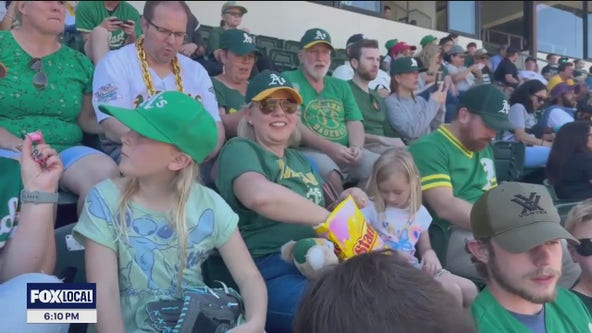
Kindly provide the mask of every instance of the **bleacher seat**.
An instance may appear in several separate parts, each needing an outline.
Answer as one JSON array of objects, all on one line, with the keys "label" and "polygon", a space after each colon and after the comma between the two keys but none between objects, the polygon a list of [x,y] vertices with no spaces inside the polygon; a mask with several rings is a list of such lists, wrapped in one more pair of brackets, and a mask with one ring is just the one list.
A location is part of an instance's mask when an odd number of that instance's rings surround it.
[{"label": "bleacher seat", "polygon": [[525,151],[524,143],[511,141],[496,141],[493,145],[493,150],[497,181],[499,183],[503,181],[518,181],[522,175],[524,167]]},{"label": "bleacher seat", "polygon": [[285,41],[284,42],[284,50],[289,51],[296,52],[296,53],[300,51],[300,42],[291,40],[287,40]]},{"label": "bleacher seat", "polygon": [[207,45],[207,40],[208,42],[210,31],[215,27],[204,25],[200,25],[199,29],[198,29],[202,37],[204,43]]},{"label": "bleacher seat", "polygon": [[55,275],[60,278],[69,283],[85,283],[86,281],[84,254],[84,249],[72,237],[72,231],[76,223],[71,223],[55,230],[56,254],[56,260]]},{"label": "bleacher seat", "polygon": [[335,49],[334,53],[333,54],[332,60],[330,68],[330,72],[333,72],[337,67],[342,65],[344,62],[348,60],[348,57],[345,49]]},{"label": "bleacher seat", "polygon": [[270,51],[274,49],[283,49],[283,40],[281,39],[268,36],[261,35],[257,35],[254,39],[255,39],[255,44],[260,51],[262,48],[266,50],[265,54],[269,55]]},{"label": "bleacher seat", "polygon": [[281,72],[295,69],[299,66],[299,62],[298,57],[296,52],[289,51],[285,50],[276,49],[272,49],[269,53],[270,60],[272,61],[277,71]]}]

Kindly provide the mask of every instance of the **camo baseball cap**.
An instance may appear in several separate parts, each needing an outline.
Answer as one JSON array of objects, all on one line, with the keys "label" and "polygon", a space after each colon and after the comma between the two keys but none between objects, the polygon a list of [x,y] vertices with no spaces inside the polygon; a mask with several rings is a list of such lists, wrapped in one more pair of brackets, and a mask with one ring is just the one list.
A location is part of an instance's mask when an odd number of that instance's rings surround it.
[{"label": "camo baseball cap", "polygon": [[551,240],[566,239],[575,244],[579,243],[570,233],[561,226],[559,214],[547,189],[543,185],[515,182],[504,182],[498,186],[484,193],[473,206],[470,215],[471,228],[475,239],[482,239],[491,238],[504,249],[512,253],[522,253]]}]

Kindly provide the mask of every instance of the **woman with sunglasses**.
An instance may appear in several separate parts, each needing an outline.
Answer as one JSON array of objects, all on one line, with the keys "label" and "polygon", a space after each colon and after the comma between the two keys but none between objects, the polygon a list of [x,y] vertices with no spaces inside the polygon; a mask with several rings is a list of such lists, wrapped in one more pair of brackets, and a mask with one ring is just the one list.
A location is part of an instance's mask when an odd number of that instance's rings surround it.
[{"label": "woman with sunglasses", "polygon": [[0,105],[0,157],[18,158],[23,142],[23,134],[37,131],[41,131],[46,142],[58,151],[65,167],[65,171],[60,181],[61,187],[73,192],[79,196],[78,207],[82,207],[86,193],[93,185],[106,178],[117,177],[119,173],[116,165],[108,156],[97,150],[82,145],[83,131],[87,133],[100,133],[100,128],[96,120],[91,101],[93,66],[86,56],[58,43],[58,37],[64,28],[66,6],[63,1],[17,1],[16,10],[17,27],[10,31],[0,31]]},{"label": "woman with sunglasses", "polygon": [[526,146],[524,167],[543,167],[546,165],[552,145],[552,135],[546,135],[541,138],[534,136],[539,131],[536,129],[538,120],[537,121],[536,111],[542,108],[547,97],[547,90],[545,85],[537,80],[529,80],[517,88],[510,97],[509,102],[511,106],[508,116],[513,130],[503,132],[503,140],[521,142]]},{"label": "woman with sunglasses", "polygon": [[221,36],[220,47],[222,51],[220,57],[224,70],[221,74],[212,78],[213,87],[215,91],[221,118],[227,138],[236,136],[238,123],[242,117],[242,110],[245,104],[245,96],[249,78],[259,52],[252,40],[248,36],[247,32],[237,29],[226,30]]},{"label": "woman with sunglasses", "polygon": [[554,188],[559,199],[580,200],[592,198],[592,129],[590,125],[590,121],[576,121],[563,125],[557,133],[550,152],[546,167],[546,174],[549,182]]},{"label": "woman with sunglasses", "polygon": [[[295,266],[282,260],[279,249],[288,241],[316,237],[313,227],[326,220],[330,213],[326,208],[322,180],[315,172],[309,161],[298,150],[290,148],[290,144],[298,141],[297,127],[299,120],[298,108],[303,99],[285,77],[276,72],[265,71],[255,76],[250,82],[246,94],[247,106],[238,129],[238,137],[229,140],[220,153],[216,185],[220,194],[240,217],[239,228],[248,248],[266,283],[269,296],[266,332],[292,332],[292,320],[298,304],[308,284],[307,278],[302,275]],[[355,188],[343,191],[341,199],[351,193],[361,207],[369,200],[361,190]]]},{"label": "woman with sunglasses", "polygon": [[565,224],[566,229],[580,242],[579,246],[568,243],[568,247],[573,261],[579,265],[581,269],[581,275],[574,284],[571,289],[583,302],[592,314],[592,199],[586,199],[573,207],[568,213]]}]

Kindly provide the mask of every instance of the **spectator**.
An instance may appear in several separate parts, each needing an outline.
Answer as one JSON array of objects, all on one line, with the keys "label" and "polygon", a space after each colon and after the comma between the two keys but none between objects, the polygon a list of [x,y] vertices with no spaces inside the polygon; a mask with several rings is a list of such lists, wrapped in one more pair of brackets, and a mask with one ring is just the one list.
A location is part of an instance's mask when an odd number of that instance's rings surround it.
[{"label": "spectator", "polygon": [[546,59],[548,63],[548,64],[542,68],[541,73],[546,80],[550,80],[553,76],[557,75],[558,71],[558,64],[559,56],[555,54],[551,53],[548,53]]},{"label": "spectator", "polygon": [[585,62],[581,59],[575,59],[574,62],[574,66],[575,66],[574,70],[581,70],[579,71],[585,70]]},{"label": "spectator", "polygon": [[494,72],[496,71],[498,66],[505,57],[506,59],[506,54],[508,47],[507,45],[503,45],[498,48],[498,53],[494,55],[490,58],[492,71]]},{"label": "spectator", "polygon": [[592,256],[592,202],[592,198],[584,200],[573,207],[569,212],[566,219],[565,224],[566,229],[578,240],[580,244],[568,244],[572,259],[581,267],[582,273],[574,285],[572,286],[571,291],[581,299],[588,311],[592,313],[592,270],[590,256]]},{"label": "spectator", "polygon": [[245,302],[246,322],[240,326],[254,332],[263,330],[267,302],[264,283],[248,252],[237,228],[238,217],[217,193],[197,183],[198,165],[216,148],[218,139],[216,123],[199,102],[181,92],[165,91],[155,95],[133,110],[112,106],[100,105],[102,111],[117,118],[130,129],[122,138],[123,152],[119,168],[125,177],[115,181],[108,180],[95,186],[86,199],[84,212],[73,231],[74,237],[85,246],[87,280],[97,282],[97,317],[96,330],[100,332],[121,332],[154,331],[146,309],[148,303],[179,298],[187,288],[204,286],[200,266],[215,247],[232,272]]},{"label": "spectator", "polygon": [[545,77],[538,73],[537,59],[530,56],[526,58],[524,66],[524,70],[520,70],[518,75],[520,79],[524,81],[531,80],[537,80],[546,86],[549,83]]},{"label": "spectator", "polygon": [[84,52],[92,61],[96,65],[109,51],[118,49],[126,45],[134,43],[139,36],[142,35],[142,29],[140,23],[140,16],[138,11],[126,1],[82,1],[76,6],[75,18],[77,30],[81,32],[84,42]]},{"label": "spectator", "polygon": [[390,39],[384,45],[387,51],[386,55],[384,56],[382,61],[381,64],[381,69],[386,72],[388,72],[390,68],[390,64],[392,60],[391,56],[390,55],[390,51],[393,46],[398,43],[398,39]]},{"label": "spectator", "polygon": [[383,8],[383,14],[384,18],[389,19],[393,18],[392,17],[392,11],[390,6],[386,5],[384,5]]},{"label": "spectator", "polygon": [[[333,72],[331,76],[342,80],[349,81],[354,77],[354,70],[351,64],[351,49],[354,44],[365,39],[364,34],[354,34],[347,40],[346,53],[348,56],[348,60],[344,62],[344,64],[337,67]],[[369,88],[378,92],[381,97],[386,97],[390,92],[390,76],[384,71],[378,69],[374,79],[370,81]]]},{"label": "spectator", "polygon": [[516,88],[521,82],[518,76],[518,71],[515,63],[519,56],[518,51],[509,47],[506,51],[506,54],[494,71],[494,80],[504,86],[509,87]]},{"label": "spectator", "polygon": [[481,84],[492,84],[493,73],[491,69],[491,63],[489,59],[489,52],[485,49],[480,49],[475,52],[473,57],[475,62],[481,69]]},{"label": "spectator", "polygon": [[219,63],[206,58],[206,45],[203,40],[200,30],[200,23],[192,12],[187,24],[187,33],[183,44],[179,50],[180,53],[200,63],[207,71],[209,75],[213,77],[222,73],[222,65]]},{"label": "spectator", "polygon": [[418,86],[418,79],[419,71],[425,71],[425,69],[418,68],[416,60],[410,57],[396,59],[392,64],[391,69],[391,95],[385,101],[387,112],[387,118],[390,125],[404,140],[409,141],[415,140],[429,133],[443,123],[445,114],[444,105],[446,101],[447,87],[445,84],[432,94],[428,101],[414,93]]},{"label": "spectator", "polygon": [[78,195],[78,208],[81,209],[86,194],[94,184],[108,178],[119,176],[115,163],[105,154],[95,149],[82,145],[83,132],[95,134],[101,131],[95,117],[91,102],[91,83],[93,72],[92,64],[84,55],[60,44],[58,40],[59,34],[64,30],[65,4],[60,2],[26,1],[17,1],[15,14],[20,26],[8,31],[0,31],[0,61],[7,70],[0,78],[0,157],[13,157],[19,154],[23,143],[22,133],[41,131],[47,143],[59,152],[65,168],[60,184],[62,188]]},{"label": "spectator", "polygon": [[[26,306],[27,283],[61,283],[60,279],[52,275],[55,269],[56,251],[54,232],[56,203],[58,198],[57,192],[59,180],[63,173],[64,167],[56,151],[43,141],[32,147],[31,137],[26,136],[23,143],[23,154],[20,161],[22,182],[24,188],[20,201],[20,210],[16,224],[16,214],[17,198],[12,198],[8,204],[15,203],[12,218],[2,220],[2,227],[0,231],[0,310],[3,314],[2,330],[8,332],[28,332],[67,333],[69,324],[52,323],[42,324],[27,324]],[[44,167],[32,158],[33,149],[39,151],[42,158],[46,159]],[[36,6],[40,12],[39,4],[28,3],[27,6]],[[46,4],[51,7],[56,4]]]},{"label": "spectator", "polygon": [[466,67],[470,67],[475,61],[474,57],[475,53],[477,50],[477,45],[475,42],[471,42],[467,44],[466,48],[466,52],[464,66]]},{"label": "spectator", "polygon": [[436,78],[437,74],[440,69],[441,65],[441,60],[440,56],[439,47],[435,43],[430,43],[423,47],[418,56],[414,58],[418,63],[418,67],[423,68],[427,68],[425,72],[420,73],[419,79],[419,85],[418,90],[423,91],[431,86],[436,83]]},{"label": "spectator", "polygon": [[420,40],[420,44],[422,47],[422,49],[429,45],[437,45],[438,38],[432,35],[426,35]]},{"label": "spectator", "polygon": [[517,88],[512,94],[509,101],[510,104],[509,119],[513,129],[504,132],[503,139],[509,141],[523,142],[525,146],[525,155],[524,166],[529,168],[536,167],[545,167],[552,145],[552,140],[547,141],[542,138],[537,138],[534,132],[536,130],[537,122],[536,112],[543,106],[547,96],[547,91],[545,86],[539,80],[532,80],[524,83]]},{"label": "spectator", "polygon": [[547,87],[548,91],[552,91],[554,87],[558,84],[562,82],[566,83],[571,86],[576,85],[573,79],[574,75],[574,67],[573,63],[568,62],[564,62],[558,65],[558,70],[557,74],[550,78],[548,82]]},{"label": "spectator", "polygon": [[574,121],[576,101],[575,99],[574,88],[566,83],[558,83],[551,91],[551,100],[550,105],[544,112],[539,121],[543,126],[545,131],[556,132],[565,124]]},{"label": "spectator", "polygon": [[455,42],[448,36],[441,39],[440,38],[439,44],[442,54],[445,54],[449,52],[451,48],[455,45]]},{"label": "spectator", "polygon": [[366,190],[368,194],[372,199],[362,211],[364,218],[378,233],[387,248],[394,250],[408,259],[413,266],[424,271],[442,284],[455,300],[457,305],[468,308],[477,294],[477,287],[469,280],[455,275],[444,269],[431,246],[428,230],[432,218],[427,210],[422,204],[420,180],[418,171],[409,152],[404,148],[395,148],[384,152],[375,163]]},{"label": "spectator", "polygon": [[0,13],[4,13],[0,15],[0,31],[5,30],[10,30],[12,26],[15,21],[15,15],[16,1],[0,1]]},{"label": "spectator", "polygon": [[392,60],[395,60],[402,57],[412,57],[415,50],[416,50],[416,46],[410,45],[402,41],[397,43],[390,49],[390,55]]},{"label": "spectator", "polygon": [[301,121],[304,126],[300,126],[304,146],[303,153],[316,164],[321,177],[333,185],[338,192],[343,191],[343,182],[362,182],[369,176],[371,167],[378,155],[364,148],[364,138],[363,117],[347,83],[341,80],[327,76],[331,60],[331,52],[333,48],[330,35],[324,30],[317,28],[306,30],[300,42],[301,48],[299,52],[300,68],[296,70],[285,73],[286,77],[296,86],[303,98]]},{"label": "spectator", "polygon": [[[216,185],[221,195],[239,216],[239,228],[250,252],[266,283],[269,297],[266,331],[272,333],[288,333],[292,331],[292,320],[297,307],[308,285],[308,281],[295,266],[281,259],[280,248],[285,242],[316,236],[313,227],[326,219],[331,213],[323,207],[330,202],[325,202],[322,179],[318,177],[308,159],[297,150],[288,147],[297,135],[298,105],[302,104],[302,98],[292,86],[286,77],[277,72],[265,71],[258,74],[250,81],[246,95],[247,107],[239,128],[238,137],[230,139],[220,152],[218,174]],[[358,189],[349,189],[342,193],[342,199],[351,193],[362,208],[367,202],[367,196]]]},{"label": "spectator", "polygon": [[466,312],[457,307],[450,307],[450,295],[435,281],[410,265],[400,256],[390,251],[386,250],[358,255],[338,265],[315,281],[306,293],[300,306],[294,324],[294,333],[323,333],[327,332],[356,333],[362,332],[387,333],[427,332],[438,333],[456,332],[471,333],[476,332],[474,324]]},{"label": "spectator", "polygon": [[361,111],[364,119],[363,123],[365,134],[365,148],[378,154],[389,148],[405,145],[400,138],[391,137],[397,135],[385,120],[386,116],[386,106],[384,100],[375,90],[371,89],[370,84],[377,74],[380,57],[378,46],[378,42],[375,40],[364,39],[355,43],[350,47],[349,60],[354,72],[353,78],[348,81],[352,92],[357,104]]},{"label": "spectator", "polygon": [[237,29],[230,29],[224,31],[221,36],[220,43],[220,47],[222,51],[220,58],[224,67],[224,71],[219,75],[212,79],[221,118],[227,138],[236,136],[237,127],[239,122],[242,117],[242,110],[245,105],[245,96],[248,84],[248,80],[251,74],[256,58],[259,53],[252,39],[247,32]]},{"label": "spectator", "polygon": [[449,51],[446,56],[446,59],[448,63],[447,68],[449,74],[458,91],[458,96],[461,96],[469,89],[476,84],[474,83],[482,81],[481,72],[481,66],[477,64],[472,65],[468,68],[464,66],[465,54],[465,50],[459,45],[454,45]]},{"label": "spectator", "polygon": [[592,319],[581,301],[572,293],[557,286],[562,270],[562,244],[565,239],[574,243],[578,243],[560,224],[560,218],[548,192],[543,185],[511,182],[506,182],[488,191],[475,203],[471,211],[471,225],[475,240],[468,241],[468,247],[478,266],[480,271],[487,280],[487,286],[479,295],[472,305],[472,314],[480,332],[585,332],[592,326]]},{"label": "spectator", "polygon": [[549,183],[554,187],[557,197],[561,199],[578,200],[583,200],[588,198],[592,198],[592,134],[589,121],[578,121],[568,123],[560,128],[554,141],[549,157],[546,170]]},{"label": "spectator", "polygon": [[102,147],[115,161],[119,161],[121,146],[121,138],[129,129],[118,120],[103,113],[98,109],[98,105],[105,104],[131,109],[160,91],[176,90],[181,91],[201,101],[206,109],[217,122],[219,139],[217,148],[212,153],[213,157],[224,141],[225,135],[211,81],[205,69],[198,63],[178,53],[186,34],[187,18],[192,14],[184,1],[174,2],[147,1],[144,7],[142,21],[144,36],[132,44],[110,53],[97,66],[93,81],[93,102],[98,120],[105,131],[105,139]]},{"label": "spectator", "polygon": [[450,39],[454,44],[458,44],[458,41],[459,35],[455,33],[449,33],[446,37]]}]

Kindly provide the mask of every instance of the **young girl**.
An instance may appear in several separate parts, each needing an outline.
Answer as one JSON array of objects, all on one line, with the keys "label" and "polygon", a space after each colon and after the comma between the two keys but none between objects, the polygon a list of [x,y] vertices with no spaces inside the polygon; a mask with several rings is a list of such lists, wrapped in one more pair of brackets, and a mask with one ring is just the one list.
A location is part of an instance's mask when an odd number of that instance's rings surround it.
[{"label": "young girl", "polygon": [[[452,274],[442,267],[430,243],[428,229],[432,219],[426,208],[422,205],[421,190],[418,170],[414,163],[411,155],[403,148],[394,148],[383,153],[373,166],[371,177],[368,182],[367,193],[372,199],[362,211],[367,221],[377,230],[387,247],[396,250],[401,254],[407,257],[410,263],[431,275],[465,307],[469,306],[477,294],[476,286],[469,280]],[[415,256],[417,249],[420,260]]]},{"label": "young girl", "polygon": [[101,105],[100,110],[113,116],[131,129],[122,138],[122,149],[119,167],[125,177],[115,180],[107,180],[95,186],[87,196],[81,218],[74,230],[75,237],[85,245],[86,270],[88,282],[96,282],[98,319],[95,330],[103,332],[155,331],[147,317],[146,303],[173,299],[181,295],[182,289],[203,286],[201,265],[213,248],[217,248],[239,287],[246,309],[246,322],[232,331],[263,332],[267,305],[266,287],[237,229],[238,217],[215,192],[197,183],[198,166],[216,146],[217,129],[213,119],[198,101],[180,92],[168,91],[156,94],[134,110]]}]

